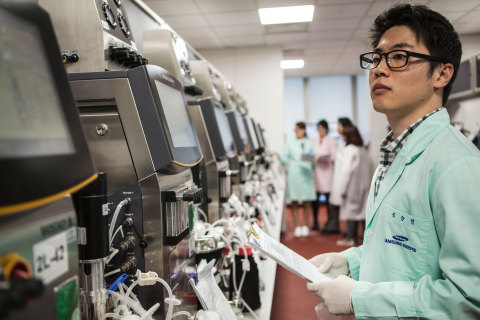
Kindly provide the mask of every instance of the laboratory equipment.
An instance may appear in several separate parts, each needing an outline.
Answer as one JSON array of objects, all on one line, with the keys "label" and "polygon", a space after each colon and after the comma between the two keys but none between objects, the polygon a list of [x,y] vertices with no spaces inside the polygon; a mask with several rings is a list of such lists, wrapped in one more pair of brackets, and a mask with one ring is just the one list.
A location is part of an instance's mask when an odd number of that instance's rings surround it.
[{"label": "laboratory equipment", "polygon": [[59,43],[63,61],[68,72],[92,72],[110,70],[122,70],[147,64],[148,60],[139,54],[130,27],[126,11],[121,0],[88,0],[84,1],[70,0],[38,0],[39,5],[43,7],[50,14]]},{"label": "laboratory equipment", "polygon": [[[193,202],[201,202],[201,190],[194,186],[190,168],[202,160],[202,155],[194,129],[187,111],[186,102],[181,83],[165,70],[156,66],[148,65],[122,71],[70,74],[71,85],[85,130],[94,161],[98,169],[108,174],[108,201],[111,211],[116,210],[110,217],[109,238],[111,254],[107,260],[105,279],[108,287],[121,273],[127,273],[130,282],[134,279],[136,269],[153,271],[166,280],[171,287],[176,287],[176,295],[181,298],[190,290],[184,270],[193,263],[189,248],[190,218]],[[164,301],[162,291],[139,286],[136,293],[146,310],[157,302]],[[166,308],[159,308],[156,313],[164,314]],[[183,303],[182,308],[195,308]]]},{"label": "laboratory equipment", "polygon": [[78,277],[77,218],[70,194],[77,192],[97,178],[65,71],[59,58],[59,46],[48,14],[36,4],[29,2],[4,2],[0,2],[0,45],[2,52],[0,59],[0,96],[2,100],[2,115],[0,119],[0,173],[2,177],[0,184],[0,302],[3,319],[24,319],[37,318],[40,314],[43,319],[63,319],[78,316],[79,304],[78,288],[82,286]]},{"label": "laboratory equipment", "polygon": [[205,173],[203,182],[207,190],[206,194],[208,201],[208,220],[212,222],[224,217],[223,212],[223,204],[227,202],[232,192],[232,176],[238,175],[238,170],[231,170],[229,162],[237,162],[237,153],[234,144],[229,124],[225,115],[215,83],[213,73],[209,67],[207,62],[203,60],[196,60],[190,62],[193,74],[199,86],[202,90],[203,94],[201,99],[189,101],[189,111],[192,117],[195,128],[200,141],[204,158]]}]

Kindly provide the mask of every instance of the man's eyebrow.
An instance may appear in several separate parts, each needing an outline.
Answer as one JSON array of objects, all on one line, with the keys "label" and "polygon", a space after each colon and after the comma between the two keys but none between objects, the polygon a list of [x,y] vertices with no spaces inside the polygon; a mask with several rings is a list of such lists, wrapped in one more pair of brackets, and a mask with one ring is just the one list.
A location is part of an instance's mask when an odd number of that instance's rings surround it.
[{"label": "man's eyebrow", "polygon": [[[408,43],[402,42],[403,43],[398,43],[393,45],[391,48],[391,50],[397,49],[410,48],[414,48],[414,46]],[[384,51],[380,48],[378,47],[373,50],[376,52],[382,52]]]}]

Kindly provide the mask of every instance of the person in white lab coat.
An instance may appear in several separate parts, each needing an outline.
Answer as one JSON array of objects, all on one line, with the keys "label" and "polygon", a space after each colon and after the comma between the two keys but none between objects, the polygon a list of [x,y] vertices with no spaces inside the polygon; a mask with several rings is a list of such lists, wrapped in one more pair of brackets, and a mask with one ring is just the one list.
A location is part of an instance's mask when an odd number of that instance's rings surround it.
[{"label": "person in white lab coat", "polygon": [[314,169],[315,183],[317,194],[316,200],[312,202],[314,223],[312,229],[313,230],[319,230],[318,217],[318,211],[320,194],[321,195],[325,196],[327,207],[327,216],[331,217],[330,209],[328,206],[328,200],[332,186],[333,176],[333,164],[335,160],[336,148],[336,141],[328,134],[329,130],[328,122],[325,120],[320,120],[317,125],[319,136],[313,139],[314,151]]},{"label": "person in white lab coat", "polygon": [[340,218],[347,221],[347,232],[345,238],[337,241],[337,245],[354,246],[359,221],[365,222],[365,209],[371,177],[367,150],[363,147],[363,139],[355,126],[345,127],[343,133],[346,145],[343,151],[343,157],[339,175],[339,189],[342,199],[340,211]]},{"label": "person in white lab coat", "polygon": [[338,121],[337,130],[341,137],[337,141],[336,148],[336,152],[334,164],[333,180],[332,185],[329,201],[328,219],[322,231],[322,234],[336,234],[340,233],[339,214],[340,208],[342,201],[339,185],[340,182],[339,177],[342,165],[343,149],[344,151],[345,143],[343,136],[342,136],[344,128],[347,127],[352,126],[352,123],[349,118],[339,118]]}]

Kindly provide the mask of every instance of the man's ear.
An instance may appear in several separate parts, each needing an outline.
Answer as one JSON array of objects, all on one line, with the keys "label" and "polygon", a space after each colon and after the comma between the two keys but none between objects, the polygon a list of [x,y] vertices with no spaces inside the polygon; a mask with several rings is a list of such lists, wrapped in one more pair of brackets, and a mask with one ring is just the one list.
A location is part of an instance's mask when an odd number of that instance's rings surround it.
[{"label": "man's ear", "polygon": [[441,65],[436,68],[433,75],[434,77],[434,88],[437,89],[443,88],[448,85],[448,84],[452,78],[454,72],[454,68],[452,64],[450,63],[442,63]]}]

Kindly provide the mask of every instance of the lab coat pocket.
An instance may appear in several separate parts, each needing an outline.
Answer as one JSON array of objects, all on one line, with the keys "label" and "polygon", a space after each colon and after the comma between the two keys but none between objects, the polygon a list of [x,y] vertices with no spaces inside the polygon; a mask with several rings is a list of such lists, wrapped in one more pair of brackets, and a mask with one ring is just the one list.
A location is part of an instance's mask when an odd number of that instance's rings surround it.
[{"label": "lab coat pocket", "polygon": [[383,227],[383,242],[380,255],[384,266],[387,270],[399,276],[406,277],[411,280],[416,280],[425,274],[426,270],[426,259],[428,247],[429,231],[429,219],[421,217],[414,216],[386,205],[382,211]]}]

